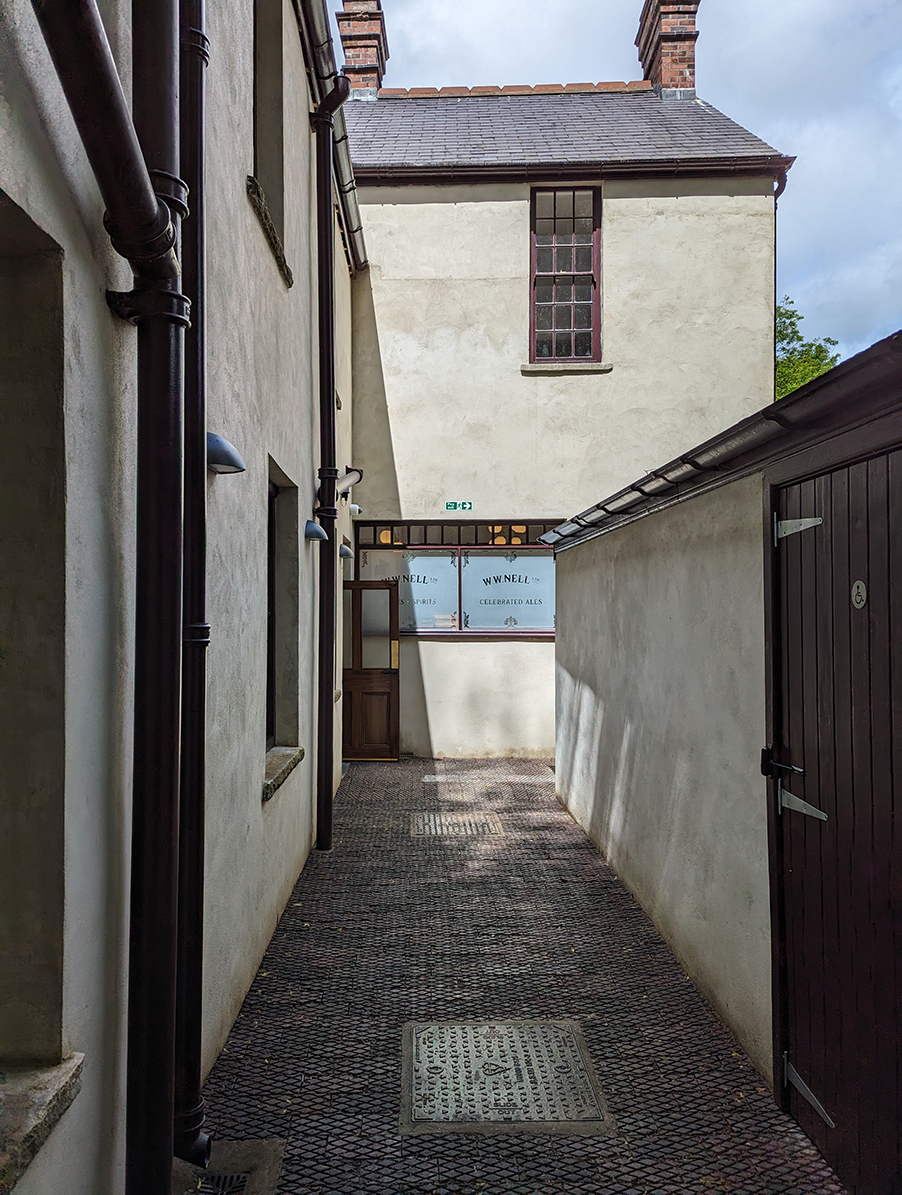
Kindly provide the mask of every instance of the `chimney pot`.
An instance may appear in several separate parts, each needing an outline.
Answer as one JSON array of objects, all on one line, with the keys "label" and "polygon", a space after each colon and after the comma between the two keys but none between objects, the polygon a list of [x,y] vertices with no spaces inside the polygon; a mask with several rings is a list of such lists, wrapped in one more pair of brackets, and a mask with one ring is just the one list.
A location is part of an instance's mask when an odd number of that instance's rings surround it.
[{"label": "chimney pot", "polygon": [[384,75],[389,53],[381,0],[343,0],[343,10],[335,13],[345,57],[345,72],[351,83],[350,99],[365,100],[376,100]]},{"label": "chimney pot", "polygon": [[645,79],[649,81],[660,96],[667,99],[695,99],[695,43],[697,39],[696,16],[700,0],[645,0],[636,41]]}]

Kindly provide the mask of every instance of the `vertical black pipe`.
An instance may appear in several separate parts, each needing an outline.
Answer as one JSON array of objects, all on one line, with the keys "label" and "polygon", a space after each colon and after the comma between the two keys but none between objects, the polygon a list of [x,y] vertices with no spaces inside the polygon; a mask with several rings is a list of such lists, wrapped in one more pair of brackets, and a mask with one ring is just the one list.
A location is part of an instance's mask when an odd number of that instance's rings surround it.
[{"label": "vertical black pipe", "polygon": [[206,650],[211,632],[206,620],[206,352],[205,329],[205,75],[210,46],[205,34],[204,0],[180,0],[180,147],[181,175],[189,189],[191,212],[182,225],[182,286],[191,303],[192,321],[185,335],[184,518],[183,641],[180,793],[174,1152],[179,1157],[200,1166],[208,1165],[211,1140],[203,1131],[205,1105],[201,1095],[205,813]]},{"label": "vertical black pipe", "polygon": [[326,851],[332,848],[334,724],[334,663],[336,619],[337,534],[335,381],[334,376],[334,247],[333,146],[334,113],[350,94],[350,81],[339,75],[334,87],[322,101],[311,118],[316,136],[318,318],[320,449],[320,492],[318,517],[329,537],[320,543],[318,663],[317,824],[316,849]]},{"label": "vertical black pipe", "polygon": [[[126,1195],[170,1195],[173,1139],[182,605],[182,417],[183,321],[172,314],[185,308],[175,279],[155,284],[142,296],[146,310],[138,322],[138,426],[133,814],[126,1095]],[[184,184],[179,180],[179,33],[177,0],[133,0],[133,121],[156,193],[169,205],[176,230],[186,210]]]}]

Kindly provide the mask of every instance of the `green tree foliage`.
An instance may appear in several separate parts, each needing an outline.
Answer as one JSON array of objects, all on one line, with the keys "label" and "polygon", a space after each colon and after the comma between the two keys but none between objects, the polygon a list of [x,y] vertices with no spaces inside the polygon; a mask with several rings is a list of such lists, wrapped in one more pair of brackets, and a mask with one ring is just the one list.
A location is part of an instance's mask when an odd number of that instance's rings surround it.
[{"label": "green tree foliage", "polygon": [[839,341],[828,337],[806,341],[798,327],[804,316],[796,310],[794,302],[789,296],[785,296],[782,303],[776,305],[776,344],[775,367],[776,399],[780,399],[812,379],[821,375],[839,362],[840,354],[832,351]]}]

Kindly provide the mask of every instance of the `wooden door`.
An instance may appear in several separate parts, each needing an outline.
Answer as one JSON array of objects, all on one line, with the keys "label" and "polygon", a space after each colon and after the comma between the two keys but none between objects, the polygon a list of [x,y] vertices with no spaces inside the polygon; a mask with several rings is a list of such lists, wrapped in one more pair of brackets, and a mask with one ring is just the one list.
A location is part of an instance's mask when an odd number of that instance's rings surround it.
[{"label": "wooden door", "polygon": [[397,581],[345,581],[344,586],[343,756],[347,760],[396,760],[399,755],[399,602]]},{"label": "wooden door", "polygon": [[784,1083],[782,1101],[856,1195],[900,1195],[902,1184],[900,1073],[900,1005],[902,1001],[902,814],[896,794],[902,767],[902,451],[896,451],[780,489],[775,520],[777,669],[774,712],[775,744],[771,770],[775,802],[773,864],[780,933],[776,1060]]}]

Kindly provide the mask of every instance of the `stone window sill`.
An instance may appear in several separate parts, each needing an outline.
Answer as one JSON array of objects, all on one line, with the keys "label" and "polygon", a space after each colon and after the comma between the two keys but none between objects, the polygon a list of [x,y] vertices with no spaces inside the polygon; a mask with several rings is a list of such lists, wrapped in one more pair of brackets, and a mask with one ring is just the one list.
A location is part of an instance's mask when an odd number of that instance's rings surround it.
[{"label": "stone window sill", "polygon": [[521,374],[526,376],[533,375],[544,376],[594,374],[610,373],[614,365],[610,362],[563,362],[545,361],[532,363],[522,363],[520,367]]},{"label": "stone window sill", "polygon": [[0,1195],[9,1195],[48,1138],[51,1132],[80,1090],[84,1055],[76,1053],[57,1066],[26,1069],[6,1069],[0,1072]]},{"label": "stone window sill", "polygon": [[290,746],[277,746],[266,752],[265,774],[262,792],[262,803],[268,802],[294,769],[305,758],[305,751],[303,747]]}]

